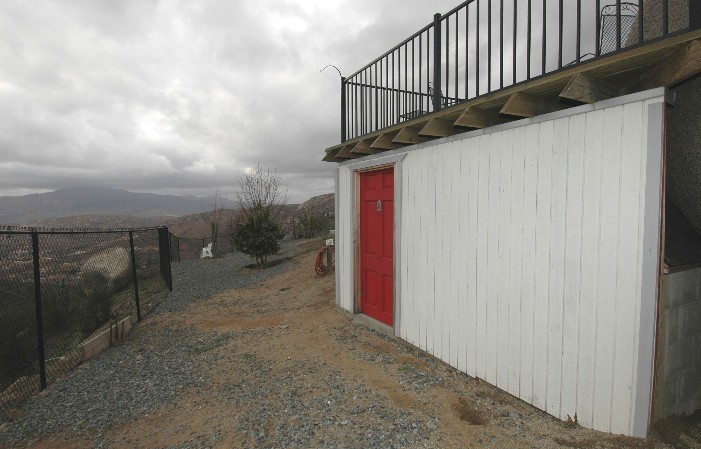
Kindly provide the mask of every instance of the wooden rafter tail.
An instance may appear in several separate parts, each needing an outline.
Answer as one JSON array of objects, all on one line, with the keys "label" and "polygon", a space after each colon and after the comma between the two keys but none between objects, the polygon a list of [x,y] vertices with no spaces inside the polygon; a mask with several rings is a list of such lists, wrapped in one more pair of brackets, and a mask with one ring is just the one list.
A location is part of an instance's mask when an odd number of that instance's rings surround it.
[{"label": "wooden rafter tail", "polygon": [[393,138],[397,135],[399,131],[391,131],[393,132],[384,133],[379,136],[371,143],[370,147],[375,150],[381,151],[398,149],[403,147],[406,144],[397,143],[393,142]]},{"label": "wooden rafter tail", "polygon": [[326,153],[326,154],[322,160],[322,161],[327,162],[341,162],[345,160],[346,159],[337,158],[330,153]]},{"label": "wooden rafter tail", "polygon": [[508,122],[510,121],[507,117],[500,117],[498,109],[484,109],[476,107],[468,107],[455,121],[453,125],[461,128],[480,129]]},{"label": "wooden rafter tail", "polygon": [[561,105],[549,99],[543,97],[531,95],[519,92],[512,95],[500,111],[501,114],[518,117],[526,118],[540,115],[556,111],[562,109]]},{"label": "wooden rafter tail", "polygon": [[660,63],[656,65],[654,69],[643,73],[640,79],[632,81],[627,87],[627,91],[636,91],[665,86],[672,86],[701,73],[701,39],[696,39],[688,43],[673,53]]},{"label": "wooden rafter tail", "polygon": [[372,138],[370,139],[366,139],[362,140],[355,145],[351,150],[351,154],[366,155],[371,155],[377,153],[378,151],[371,148],[370,145],[376,139]]},{"label": "wooden rafter tail", "polygon": [[353,144],[349,144],[351,145],[344,145],[342,149],[336,154],[335,158],[351,159],[359,157],[360,156],[356,154],[352,154],[351,151],[355,145]]},{"label": "wooden rafter tail", "polygon": [[327,150],[325,155],[322,161],[329,162],[340,162],[346,159],[336,158],[337,153],[341,150],[343,146],[338,146],[336,147],[330,148]]},{"label": "wooden rafter tail", "polygon": [[454,120],[442,118],[433,118],[417,133],[421,136],[428,137],[446,137],[460,133],[465,131],[453,126]]},{"label": "wooden rafter tail", "polygon": [[419,135],[419,131],[421,130],[422,126],[418,127],[406,127],[400,130],[397,134],[392,140],[392,142],[397,143],[407,144],[409,145],[421,143],[431,140],[431,138]]},{"label": "wooden rafter tail", "polygon": [[559,96],[566,99],[577,101],[583,103],[592,103],[616,97],[622,95],[623,91],[622,87],[614,83],[604,80],[595,78],[589,75],[580,73],[572,77],[566,86],[562,91]]}]

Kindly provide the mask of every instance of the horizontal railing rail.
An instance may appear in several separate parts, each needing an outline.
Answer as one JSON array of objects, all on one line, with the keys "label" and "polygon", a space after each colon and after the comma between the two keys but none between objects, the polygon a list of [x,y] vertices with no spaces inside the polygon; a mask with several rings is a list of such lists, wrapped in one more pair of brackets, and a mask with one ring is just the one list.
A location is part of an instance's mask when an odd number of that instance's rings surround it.
[{"label": "horizontal railing rail", "polygon": [[351,75],[341,79],[341,138],[344,142],[450,106],[608,55],[622,51],[701,27],[701,0],[676,1],[670,0],[468,0],[445,14],[436,14],[433,21],[379,57]]}]

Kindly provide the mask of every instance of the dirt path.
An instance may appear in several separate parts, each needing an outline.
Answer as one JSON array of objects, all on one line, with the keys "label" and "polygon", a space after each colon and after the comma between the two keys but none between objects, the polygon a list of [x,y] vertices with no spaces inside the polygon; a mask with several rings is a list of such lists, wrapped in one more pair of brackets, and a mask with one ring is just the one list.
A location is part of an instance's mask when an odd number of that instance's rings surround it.
[{"label": "dirt path", "polygon": [[150,413],[108,428],[91,438],[60,433],[37,443],[31,447],[69,449],[89,447],[142,448],[324,447],[405,447],[454,448],[473,447],[512,448],[601,447],[607,448],[700,447],[683,421],[673,421],[648,441],[600,433],[564,423],[481,381],[464,375],[405,343],[377,333],[355,323],[350,315],[334,307],[335,285],[332,277],[315,277],[313,266],[317,242],[311,242],[295,257],[291,268],[282,274],[251,288],[227,291],[181,310],[152,316],[142,325],[147,329],[196,329],[203,344],[181,363],[193,363],[203,382],[185,389],[171,401]]}]

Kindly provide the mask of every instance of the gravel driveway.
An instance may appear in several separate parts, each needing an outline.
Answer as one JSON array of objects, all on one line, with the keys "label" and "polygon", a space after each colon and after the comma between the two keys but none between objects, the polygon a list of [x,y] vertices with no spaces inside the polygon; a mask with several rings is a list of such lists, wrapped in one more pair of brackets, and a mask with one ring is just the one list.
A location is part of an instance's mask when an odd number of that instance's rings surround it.
[{"label": "gravel driveway", "polygon": [[289,243],[282,254],[291,258],[263,271],[244,268],[251,260],[238,254],[219,259],[186,261],[173,265],[174,292],[136,327],[126,344],[107,350],[48,388],[45,392],[29,401],[16,421],[0,425],[0,447],[70,448],[284,448],[291,447],[358,448],[427,447],[556,448],[560,447],[649,448],[701,447],[700,417],[668,421],[647,441],[605,434],[562,422],[483,382],[463,374],[402,342],[367,329],[334,306],[334,278],[314,276],[314,253],[320,242]]}]

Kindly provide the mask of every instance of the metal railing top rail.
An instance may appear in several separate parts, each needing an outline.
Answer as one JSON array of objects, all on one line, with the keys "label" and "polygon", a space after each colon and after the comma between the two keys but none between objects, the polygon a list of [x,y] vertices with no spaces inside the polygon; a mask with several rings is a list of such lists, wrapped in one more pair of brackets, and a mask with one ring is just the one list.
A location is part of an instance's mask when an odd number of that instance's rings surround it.
[{"label": "metal railing top rail", "polygon": [[[378,57],[370,63],[350,75],[345,77],[345,79],[349,79],[354,77],[369,68],[397,50],[417,37],[423,33],[433,28],[434,24],[430,23],[419,30],[412,35],[401,42],[391,49],[385,53]],[[476,0],[468,0],[467,4],[468,3]]]},{"label": "metal railing top rail", "polygon": [[605,55],[609,56],[701,28],[701,0],[691,0],[687,3],[669,0],[466,0],[445,14],[436,14],[433,21],[351,75],[341,79],[341,142],[393,126],[401,121],[435,112],[448,105],[456,104],[586,63],[590,63]]},{"label": "metal railing top rail", "polygon": [[[421,34],[429,30],[434,27],[434,22],[431,22],[407,38],[396,45],[391,49],[377,58],[373,61],[345,78],[349,79],[357,75],[400,48],[404,45],[410,42]],[[468,0],[446,13],[441,15],[441,20],[456,13],[466,6],[478,0]]]},{"label": "metal railing top rail", "polygon": [[131,228],[90,228],[76,227],[56,228],[40,227],[26,226],[0,225],[0,234],[30,234],[34,233],[43,234],[79,234],[83,233],[87,234],[116,233],[127,233],[133,231],[154,231],[167,226]]}]

